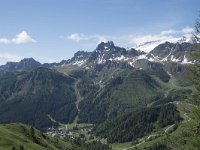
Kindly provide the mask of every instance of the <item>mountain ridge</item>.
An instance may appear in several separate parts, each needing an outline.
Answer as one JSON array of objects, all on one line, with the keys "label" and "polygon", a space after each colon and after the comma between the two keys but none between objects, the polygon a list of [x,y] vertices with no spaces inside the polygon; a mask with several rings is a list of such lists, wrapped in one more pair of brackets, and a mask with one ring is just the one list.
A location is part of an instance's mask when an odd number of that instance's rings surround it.
[{"label": "mountain ridge", "polygon": [[107,61],[126,62],[130,64],[131,66],[135,67],[135,62],[139,61],[137,60],[145,59],[152,62],[164,63],[167,62],[174,62],[178,63],[185,64],[199,63],[199,61],[192,58],[189,55],[190,52],[194,51],[193,44],[186,42],[178,43],[180,42],[174,43],[166,42],[160,44],[150,51],[151,52],[146,53],[143,51],[137,50],[133,48],[126,49],[122,47],[115,46],[115,44],[111,41],[107,41],[109,42],[102,42],[98,44],[95,50],[91,52],[83,51],[77,51],[71,59],[65,60],[60,61],[62,62],[56,63],[46,63],[42,64],[36,61],[32,58],[27,58],[23,59],[19,62],[7,62],[7,64],[3,65],[0,66],[0,71],[1,73],[18,71],[35,68],[40,66],[54,68],[59,67],[74,66],[88,68],[88,67],[92,67],[91,63],[96,64],[101,64],[106,62]]}]

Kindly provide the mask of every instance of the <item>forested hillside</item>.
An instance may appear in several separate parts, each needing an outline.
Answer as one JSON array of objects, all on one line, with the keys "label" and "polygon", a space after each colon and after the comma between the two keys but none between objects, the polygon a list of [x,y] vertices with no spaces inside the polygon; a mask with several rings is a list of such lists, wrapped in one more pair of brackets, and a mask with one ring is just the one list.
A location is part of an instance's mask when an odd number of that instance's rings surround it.
[{"label": "forested hillside", "polygon": [[53,123],[48,116],[49,115],[53,118],[59,122],[65,123],[72,122],[77,112],[75,104],[76,98],[74,90],[72,85],[74,84],[74,79],[63,75],[55,71],[49,69],[43,68],[38,68],[34,70],[29,72],[24,72],[2,76],[0,78],[0,123],[19,122],[29,124],[41,129],[52,126]]},{"label": "forested hillside", "polygon": [[167,105],[150,108],[146,108],[140,109],[113,119],[107,121],[101,124],[97,125],[94,131],[97,136],[101,136],[102,137],[107,138],[108,142],[112,143],[115,142],[123,142],[134,141],[152,132],[157,127],[163,128],[164,127],[168,125],[174,124],[179,122],[181,119],[180,115],[176,108],[173,104],[169,104]]},{"label": "forested hillside", "polygon": [[[122,113],[133,110],[135,108],[146,106],[148,104],[159,98],[163,93],[161,85],[144,71],[136,70],[128,71],[124,72],[117,76],[112,78],[105,86],[100,89],[94,87],[90,89],[87,87],[91,87],[91,83],[87,82],[88,84],[87,86],[85,81],[82,81],[82,84],[86,85],[83,87],[80,86],[80,93],[82,93],[83,99],[79,105],[81,111],[79,117],[80,118],[79,122],[98,123],[104,121],[108,118],[114,117]],[[84,94],[87,89],[87,94]]]}]

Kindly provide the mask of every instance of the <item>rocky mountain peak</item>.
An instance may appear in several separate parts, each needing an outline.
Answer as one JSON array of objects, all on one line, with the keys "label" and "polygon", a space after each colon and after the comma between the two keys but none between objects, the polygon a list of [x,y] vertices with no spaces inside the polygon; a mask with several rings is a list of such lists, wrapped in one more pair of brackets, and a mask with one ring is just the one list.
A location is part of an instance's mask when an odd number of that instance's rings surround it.
[{"label": "rocky mountain peak", "polygon": [[96,49],[96,50],[101,52],[107,49],[110,49],[115,47],[114,43],[111,41],[107,41],[109,42],[102,42],[99,44],[98,45]]},{"label": "rocky mountain peak", "polygon": [[150,58],[151,57],[153,61],[156,61],[164,63],[165,62],[174,62],[183,64],[187,64],[196,62],[197,61],[193,59],[190,54],[194,49],[193,48],[194,45],[190,43],[186,42],[182,43],[179,42],[175,43],[164,42],[166,43],[161,44],[156,47],[148,54],[148,58]]},{"label": "rocky mountain peak", "polygon": [[55,68],[57,67],[63,69],[72,68],[73,66],[78,67],[89,68],[93,68],[96,64],[100,64],[104,65],[108,62],[126,63],[135,68],[145,68],[140,66],[142,66],[143,65],[138,65],[138,62],[142,63],[141,62],[140,60],[145,60],[150,62],[154,62],[163,64],[167,63],[172,62],[183,64],[187,64],[196,63],[200,61],[198,60],[193,60],[195,59],[190,56],[190,54],[194,49],[193,47],[194,45],[190,43],[185,42],[181,43],[177,42],[178,43],[165,42],[155,47],[154,49],[147,53],[143,51],[137,50],[133,48],[129,49],[126,49],[122,47],[115,46],[113,42],[111,41],[107,41],[109,42],[101,42],[93,52],[81,51],[77,51],[71,59],[61,61],[60,63],[45,64],[41,64],[33,59],[34,58],[26,58],[22,60],[19,62],[8,62],[6,65],[0,66],[0,73],[4,74],[6,72],[11,72],[24,70],[29,69],[33,69],[41,66],[51,68],[51,67]]},{"label": "rocky mountain peak", "polygon": [[170,49],[174,47],[176,45],[174,43],[166,42],[164,43],[163,43],[157,46],[153,49],[153,51],[157,51],[157,50],[161,51],[166,49]]},{"label": "rocky mountain peak", "polygon": [[21,60],[18,64],[19,65],[29,66],[34,67],[32,66],[37,66],[42,65],[40,63],[32,58],[25,58]]},{"label": "rocky mountain peak", "polygon": [[73,58],[75,59],[79,59],[77,60],[82,59],[89,57],[87,56],[90,55],[91,52],[81,51],[79,51],[75,53]]},{"label": "rocky mountain peak", "polygon": [[0,66],[0,69],[1,73],[0,74],[5,74],[7,72],[12,72],[24,70],[29,69],[33,69],[38,67],[41,66],[41,63],[38,62],[32,58],[27,58],[23,59],[19,62],[8,62],[6,65]]}]

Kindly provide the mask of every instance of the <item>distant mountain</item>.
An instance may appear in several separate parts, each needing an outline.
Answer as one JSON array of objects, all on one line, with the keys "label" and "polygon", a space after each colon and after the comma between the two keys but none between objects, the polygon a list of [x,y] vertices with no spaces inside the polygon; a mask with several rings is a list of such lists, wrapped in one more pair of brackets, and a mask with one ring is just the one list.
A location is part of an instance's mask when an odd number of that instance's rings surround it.
[{"label": "distant mountain", "polygon": [[162,62],[160,63],[170,62],[174,62],[184,64],[190,64],[195,63],[198,61],[193,59],[191,55],[191,52],[194,51],[194,47],[193,44],[187,43],[181,43],[183,44],[177,43],[176,44],[167,42],[162,44],[161,44],[153,49],[147,56],[147,58],[152,60],[153,61]]},{"label": "distant mountain", "polygon": [[[107,78],[111,78],[113,74],[116,74],[124,70],[133,68],[141,70],[147,70],[150,74],[158,76],[163,81],[167,82],[172,74],[173,77],[177,75],[181,78],[180,74],[185,73],[184,78],[188,81],[186,76],[190,74],[188,69],[187,64],[199,63],[200,61],[193,58],[191,54],[194,50],[194,44],[188,43],[182,42],[184,43],[174,43],[166,42],[159,45],[152,50],[148,53],[139,50],[131,49],[127,49],[115,46],[112,41],[105,42],[101,42],[94,51],[90,52],[81,51],[75,54],[73,58],[66,61],[62,61],[62,64],[57,64],[52,67],[60,72],[69,73],[73,70],[86,70],[91,73],[89,74],[94,76],[98,76],[98,81],[101,82]],[[106,66],[110,68],[110,71],[107,72]],[[103,76],[102,71],[98,70],[104,70],[103,72],[107,74]],[[183,70],[180,73],[180,68]]]},{"label": "distant mountain", "polygon": [[166,42],[175,43],[173,44],[177,43],[181,43],[179,44],[185,43],[189,43],[193,44],[197,42],[197,40],[192,36],[182,36],[184,37],[173,38],[165,37],[167,38],[162,38],[158,40],[152,40],[141,43],[134,48],[144,51],[148,53],[149,52],[159,45],[164,43]]},{"label": "distant mountain", "polygon": [[81,51],[77,51],[79,52],[76,52],[72,58],[67,60],[63,60],[59,63],[53,63],[53,67],[57,67],[61,66],[61,67],[65,65],[66,64],[68,64],[80,66],[83,64],[84,64],[85,60],[88,59],[91,53],[92,52]]},{"label": "distant mountain", "polygon": [[0,74],[4,74],[8,72],[13,72],[27,70],[36,68],[40,66],[41,66],[41,64],[33,59],[34,58],[26,58],[24,59],[19,62],[7,62],[7,64],[5,65],[0,66]]},{"label": "distant mountain", "polygon": [[[123,63],[129,65],[134,68],[144,69],[148,67],[143,65],[141,60],[146,60],[150,62],[163,64],[163,67],[167,63],[189,64],[194,63],[199,63],[200,61],[192,58],[190,54],[194,51],[194,45],[188,42],[184,42],[188,40],[182,40],[182,42],[178,41],[180,42],[174,43],[166,42],[160,44],[150,51],[151,52],[146,53],[142,51],[131,48],[132,49],[126,49],[121,47],[115,46],[113,42],[111,41],[106,42],[102,42],[97,46],[95,50],[91,52],[83,51],[77,51],[72,58],[67,60],[63,60],[58,63],[49,63],[41,64],[33,59],[32,58],[24,59],[19,62],[8,62],[6,65],[0,66],[0,74],[4,74],[8,72],[22,71],[29,69],[33,69],[41,66],[49,68],[53,68],[61,72],[66,73],[72,70],[77,69],[94,69],[97,65],[102,64],[108,64],[108,62],[118,63]],[[165,70],[168,71],[170,70]]]},{"label": "distant mountain", "polygon": [[141,64],[141,60],[146,60],[150,62],[160,63],[162,64],[167,63],[171,63],[176,62],[174,63],[184,64],[199,63],[199,60],[194,60],[196,59],[192,58],[190,54],[194,51],[194,45],[190,43],[182,42],[184,43],[174,43],[166,42],[161,44],[157,46],[148,53],[146,53],[142,51],[131,48],[132,49],[127,49],[115,46],[113,42],[111,41],[106,42],[108,43],[101,42],[93,52],[86,52],[82,51],[75,54],[73,58],[66,61],[62,61],[62,63],[54,66],[55,68],[59,68],[59,70],[67,70],[73,66],[76,67],[85,69],[89,69],[93,68],[98,64],[105,64],[109,61],[121,63],[126,63],[133,67],[134,68],[143,69],[145,69],[141,67],[142,65],[137,66],[139,61]]}]

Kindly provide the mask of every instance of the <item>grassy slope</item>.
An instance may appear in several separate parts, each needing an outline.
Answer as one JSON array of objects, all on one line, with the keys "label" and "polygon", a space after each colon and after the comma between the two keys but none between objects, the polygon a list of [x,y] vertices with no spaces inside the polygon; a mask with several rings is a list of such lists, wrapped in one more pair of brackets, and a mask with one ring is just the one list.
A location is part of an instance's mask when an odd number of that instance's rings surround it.
[{"label": "grassy slope", "polygon": [[0,125],[0,150],[11,150],[14,145],[16,149],[19,149],[19,145],[23,145],[25,149],[32,150],[44,150],[46,149],[51,150],[65,149],[63,148],[70,149],[72,148],[72,144],[68,142],[60,140],[53,139],[45,136],[35,129],[35,135],[38,140],[39,138],[39,140],[41,144],[36,144],[31,136],[30,130],[30,126],[28,126],[21,124],[14,124],[14,123],[12,124]]}]

